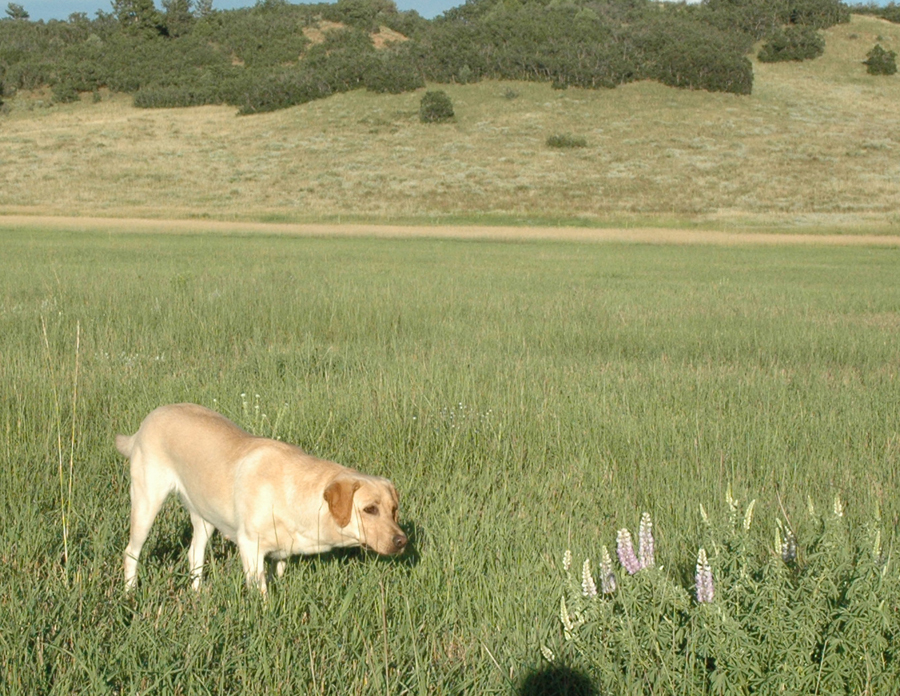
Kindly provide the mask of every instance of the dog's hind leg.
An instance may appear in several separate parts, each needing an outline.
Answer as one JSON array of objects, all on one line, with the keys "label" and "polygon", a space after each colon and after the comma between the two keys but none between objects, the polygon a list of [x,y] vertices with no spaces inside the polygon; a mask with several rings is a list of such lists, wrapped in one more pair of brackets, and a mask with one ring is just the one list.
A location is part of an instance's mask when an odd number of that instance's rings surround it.
[{"label": "dog's hind leg", "polygon": [[193,527],[193,534],[189,550],[190,573],[192,580],[192,585],[195,590],[199,589],[202,582],[203,568],[206,547],[211,536],[215,530],[214,526],[195,513],[191,513],[191,519]]},{"label": "dog's hind leg", "polygon": [[153,522],[171,489],[169,482],[153,476],[148,476],[140,454],[136,452],[132,456],[130,496],[132,501],[130,534],[129,541],[124,554],[124,576],[126,588],[130,589],[135,585],[138,559]]}]

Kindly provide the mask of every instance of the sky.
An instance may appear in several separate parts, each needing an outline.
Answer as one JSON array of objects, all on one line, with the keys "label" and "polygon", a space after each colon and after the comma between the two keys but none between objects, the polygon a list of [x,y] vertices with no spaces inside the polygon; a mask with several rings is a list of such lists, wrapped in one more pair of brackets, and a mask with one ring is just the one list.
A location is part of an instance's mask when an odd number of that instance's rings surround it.
[{"label": "sky", "polygon": [[[15,4],[23,6],[32,20],[67,19],[71,13],[82,12],[93,18],[99,9],[109,13],[112,8],[111,0],[17,0]],[[395,0],[399,10],[415,10],[424,17],[430,19],[453,7],[464,4],[465,0]],[[255,0],[213,0],[214,9],[225,10],[256,5]],[[887,4],[887,0],[879,0],[875,4]],[[0,17],[6,17],[5,13],[0,13]],[[0,0],[0,7],[5,7]],[[161,3],[156,2],[158,8]]]}]

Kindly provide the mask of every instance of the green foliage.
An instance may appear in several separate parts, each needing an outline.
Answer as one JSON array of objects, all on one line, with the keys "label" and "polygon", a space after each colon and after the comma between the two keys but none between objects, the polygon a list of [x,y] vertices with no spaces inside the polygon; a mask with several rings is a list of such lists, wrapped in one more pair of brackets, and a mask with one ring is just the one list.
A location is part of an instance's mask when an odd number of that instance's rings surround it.
[{"label": "green foliage", "polygon": [[53,101],[59,103],[70,103],[79,101],[80,97],[79,93],[75,86],[69,82],[56,82],[52,89]]},{"label": "green foliage", "polygon": [[867,72],[872,75],[892,75],[897,72],[896,57],[896,52],[885,50],[880,44],[876,44],[867,54],[867,60],[863,61],[867,68]]},{"label": "green foliage", "polygon": [[587,146],[587,140],[582,136],[577,136],[570,134],[555,134],[548,137],[546,141],[547,146],[553,148],[582,148]]},{"label": "green foliage", "polygon": [[753,75],[751,62],[745,57],[746,45],[742,37],[721,32],[690,17],[677,15],[661,17],[648,23],[637,37],[637,46],[644,55],[644,75],[669,86],[739,94],[751,94]]},{"label": "green foliage", "polygon": [[449,121],[454,117],[454,112],[452,102],[449,96],[442,90],[429,91],[424,94],[420,102],[419,115],[420,121],[424,123],[437,123]]},{"label": "green foliage", "polygon": [[796,25],[777,29],[763,46],[758,55],[759,61],[766,62],[801,61],[815,58],[824,54],[825,40],[813,26]]},{"label": "green foliage", "polygon": [[373,53],[364,76],[364,84],[367,89],[375,92],[397,94],[418,89],[425,86],[425,81],[416,59],[416,55],[409,44],[401,45]]},{"label": "green foliage", "polygon": [[193,0],[162,0],[162,6],[164,11],[163,20],[166,35],[172,37],[177,37],[190,33],[195,20],[193,13]]},{"label": "green foliage", "polygon": [[872,3],[864,5],[858,5],[854,7],[854,12],[876,16],[884,19],[893,23],[900,23],[900,5],[893,1],[885,5],[880,5]]},{"label": "green foliage", "polygon": [[326,19],[370,32],[377,31],[380,25],[386,23],[388,18],[398,14],[396,4],[391,0],[339,0],[335,3],[321,5],[322,16]]},{"label": "green foliage", "polygon": [[[894,693],[900,685],[900,661],[893,655],[893,641],[900,627],[897,597],[900,590],[900,574],[885,552],[879,520],[858,529],[850,528],[838,497],[830,514],[818,516],[812,508],[796,533],[787,522],[777,521],[772,548],[751,533],[755,501],[743,509],[728,493],[728,522],[712,524],[708,518],[694,575],[688,581],[693,597],[673,575],[688,564],[674,563],[674,572],[648,566],[631,575],[601,561],[601,577],[606,584],[597,591],[589,561],[583,566],[581,578],[574,578],[566,562],[567,588],[559,610],[564,639],[555,651],[544,647],[546,658],[571,654],[597,680],[604,693],[690,693],[694,694],[805,693]],[[713,577],[714,592],[711,597],[701,590],[704,571]],[[619,581],[610,591],[609,572]]]},{"label": "green foliage", "polygon": [[29,14],[22,5],[14,3],[9,3],[6,10],[6,14],[10,19],[24,21],[30,18]]},{"label": "green foliage", "polygon": [[151,39],[165,32],[162,15],[157,11],[153,0],[112,0],[113,12],[125,33],[139,40]]},{"label": "green foliage", "polygon": [[786,9],[786,23],[801,25],[822,29],[850,21],[850,8],[840,0],[789,0]]},{"label": "green foliage", "polygon": [[261,5],[249,9],[218,13],[203,26],[194,29],[201,32],[206,40],[215,44],[229,59],[251,67],[266,67],[275,69],[287,63],[296,63],[309,44],[301,29],[309,22],[308,11],[284,4],[272,6]]},{"label": "green foliage", "polygon": [[[540,0],[472,0],[429,22],[415,12],[399,12],[393,0],[349,0],[313,5],[295,5],[284,0],[264,0],[249,8],[215,12],[209,0],[162,0],[160,11],[152,0],[113,0],[111,13],[100,12],[93,21],[83,14],[72,15],[68,22],[32,23],[12,3],[6,13],[18,20],[0,22],[0,70],[12,88],[29,88],[66,83],[58,89],[92,90],[101,87],[132,93],[142,92],[136,104],[238,103],[244,113],[287,106],[345,90],[364,87],[377,92],[397,93],[421,88],[425,82],[470,84],[484,78],[544,81],[558,87],[609,88],[638,79],[653,79],[674,87],[748,94],[752,89],[752,67],[746,56],[755,41],[779,31],[767,45],[772,55],[811,54],[819,44],[811,30],[847,20],[847,8],[837,0],[710,0],[698,5],[662,5],[646,0],[578,0],[571,2]],[[375,51],[368,36],[386,26],[411,39],[404,46]],[[326,49],[311,45],[302,31],[324,19],[343,24],[344,31],[326,31]],[[228,83],[219,89],[209,86],[210,76]],[[247,69],[244,75],[233,74],[228,67]]]}]

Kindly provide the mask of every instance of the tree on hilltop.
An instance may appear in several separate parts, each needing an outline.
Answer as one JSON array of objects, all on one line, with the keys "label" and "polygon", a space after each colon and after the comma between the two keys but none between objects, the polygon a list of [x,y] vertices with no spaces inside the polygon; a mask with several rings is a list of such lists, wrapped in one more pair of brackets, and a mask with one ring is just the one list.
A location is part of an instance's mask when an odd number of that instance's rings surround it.
[{"label": "tree on hilltop", "polygon": [[193,0],[162,0],[166,32],[169,36],[174,37],[180,36],[189,33],[194,21],[194,5]]},{"label": "tree on hilltop", "polygon": [[31,17],[22,5],[14,3],[9,3],[6,10],[6,13],[10,19],[17,20],[27,20]]},{"label": "tree on hilltop", "polygon": [[160,35],[164,29],[162,16],[157,10],[153,0],[112,0],[113,14],[128,34],[145,38],[150,38]]}]

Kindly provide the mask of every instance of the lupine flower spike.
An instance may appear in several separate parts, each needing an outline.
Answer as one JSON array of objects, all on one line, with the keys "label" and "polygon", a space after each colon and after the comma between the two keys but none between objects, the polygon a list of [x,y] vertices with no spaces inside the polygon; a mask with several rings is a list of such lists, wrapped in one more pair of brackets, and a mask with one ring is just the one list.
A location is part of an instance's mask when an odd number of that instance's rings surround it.
[{"label": "lupine flower spike", "polygon": [[752,521],[754,508],[757,501],[754,498],[748,506],[744,517],[743,524],[743,528],[746,532],[750,529]]},{"label": "lupine flower spike", "polygon": [[629,574],[633,575],[641,569],[641,565],[635,553],[631,535],[628,530],[623,528],[617,532],[617,554],[620,562]]},{"label": "lupine flower spike", "polygon": [[785,534],[785,541],[782,550],[782,558],[784,562],[789,564],[795,562],[797,555],[797,546],[796,539],[793,533],[790,529],[786,529]]},{"label": "lupine flower spike", "polygon": [[645,512],[642,515],[639,527],[639,550],[640,564],[642,569],[651,568],[655,566],[655,554],[654,541],[652,533],[652,523],[649,513]]},{"label": "lupine flower spike", "polygon": [[572,552],[568,549],[564,552],[563,559],[563,568],[567,573],[570,569],[572,560]]},{"label": "lupine flower spike", "polygon": [[597,593],[596,585],[591,573],[590,563],[590,559],[585,559],[582,569],[582,590],[583,596],[591,598],[596,597]]},{"label": "lupine flower spike", "polygon": [[601,577],[601,590],[603,594],[610,594],[616,591],[617,587],[617,582],[609,552],[606,546],[602,546],[600,567]]},{"label": "lupine flower spike", "polygon": [[712,603],[714,596],[714,589],[712,573],[706,555],[705,549],[700,548],[696,567],[696,574],[695,578],[696,584],[696,595],[698,603]]}]

